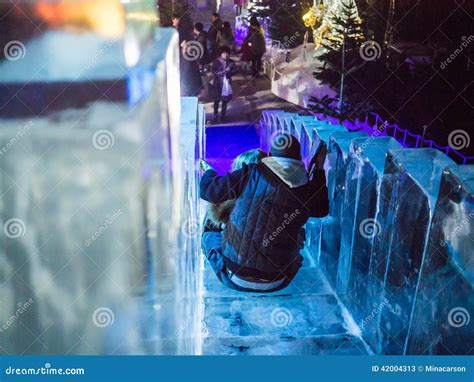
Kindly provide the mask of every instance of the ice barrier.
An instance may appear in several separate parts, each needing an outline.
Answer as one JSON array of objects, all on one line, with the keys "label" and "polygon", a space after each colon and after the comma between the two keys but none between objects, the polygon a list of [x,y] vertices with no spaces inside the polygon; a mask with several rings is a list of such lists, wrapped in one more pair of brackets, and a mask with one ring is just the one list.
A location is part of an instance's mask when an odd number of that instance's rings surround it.
[{"label": "ice barrier", "polygon": [[389,151],[386,161],[384,175],[380,189],[379,204],[373,232],[374,247],[369,260],[370,264],[365,281],[366,296],[358,301],[361,315],[356,317],[360,326],[370,310],[377,308],[374,322],[364,325],[366,336],[377,353],[396,354],[403,354],[411,319],[413,306],[416,296],[432,218],[438,194],[442,171],[447,166],[455,163],[445,155],[434,149],[406,149]]},{"label": "ice barrier", "polygon": [[442,174],[439,196],[432,221],[427,248],[421,267],[421,273],[409,332],[405,346],[405,354],[470,354],[474,340],[472,318],[474,303],[474,266],[473,261],[474,213],[474,166],[458,166],[447,167]]},{"label": "ice barrier", "polygon": [[[199,280],[191,278],[188,286],[177,276],[179,269],[192,269],[197,259],[180,259],[178,243],[184,220],[197,219],[197,207],[189,208],[189,198],[195,198],[195,174],[190,170],[191,154],[180,151],[178,37],[174,31],[154,28],[155,3],[149,1],[129,3],[132,13],[122,10],[123,5],[117,1],[105,20],[95,19],[99,24],[118,17],[124,27],[113,36],[105,36],[95,29],[76,31],[77,23],[68,26],[68,7],[62,3],[39,2],[23,11],[39,12],[39,6],[58,7],[55,11],[64,12],[64,25],[55,25],[56,30],[47,30],[48,20],[44,22],[43,34],[24,42],[25,54],[20,61],[7,60],[0,63],[1,123],[0,141],[1,191],[0,215],[3,226],[0,253],[0,354],[125,354],[194,352],[195,345],[187,342],[189,329],[195,330],[194,322],[183,323],[181,302],[190,296]],[[86,0],[73,6],[81,6],[81,15],[110,5],[93,0]],[[120,87],[108,88],[102,80],[105,72],[106,79],[117,83]],[[198,246],[186,243],[187,254]],[[180,155],[186,156],[187,164],[181,164]],[[87,93],[91,86],[97,89],[92,95]],[[16,20],[28,26],[28,20]],[[72,58],[79,56],[81,60],[75,63]],[[16,72],[16,64],[24,69]],[[190,136],[197,136],[194,128]]]},{"label": "ice barrier", "polygon": [[[473,185],[474,169],[470,166],[452,166],[443,171],[452,161],[442,153],[433,149],[404,149],[392,138],[380,137],[376,130],[372,136],[352,138],[354,133],[334,132],[329,134],[329,153],[326,165],[330,203],[330,215],[322,219],[310,219],[306,226],[307,237],[305,249],[326,273],[328,279],[336,288],[338,295],[348,308],[360,332],[376,353],[391,354],[449,353],[468,354],[472,345],[474,333],[469,325],[473,304],[473,267],[472,262],[473,244]],[[319,138],[325,140],[325,123],[308,116],[291,116],[290,132],[314,148]],[[278,115],[285,112],[267,110],[262,114],[261,128],[268,130],[261,135],[262,141],[281,131],[286,124],[277,124]],[[438,200],[438,192],[442,172],[443,176]],[[342,233],[338,237],[338,225]],[[303,154],[311,155],[310,149]],[[340,251],[334,251],[339,244]]]},{"label": "ice barrier", "polygon": [[352,301],[348,301],[350,308],[356,310],[352,313],[358,318],[359,301],[364,298],[365,288],[364,284],[369,265],[369,258],[373,240],[372,232],[375,227],[374,221],[378,205],[378,200],[384,167],[385,157],[388,150],[402,148],[393,138],[385,137],[369,137],[367,138],[355,138],[350,145],[350,160],[347,170],[344,198],[341,216],[341,237],[336,290],[343,296],[349,295]]},{"label": "ice barrier", "polygon": [[177,354],[201,354],[202,313],[201,300],[202,281],[201,264],[202,260],[200,255],[201,251],[200,239],[202,230],[203,211],[201,211],[202,205],[198,203],[199,199],[199,180],[197,163],[200,158],[205,158],[205,113],[203,104],[198,104],[197,97],[182,97],[181,104],[180,149],[184,186],[183,211],[178,241],[179,245],[177,290],[176,303],[178,310],[177,314],[178,326],[175,333],[179,340]]},{"label": "ice barrier", "polygon": [[325,270],[329,281],[335,288],[339,261],[341,229],[341,219],[343,211],[343,203],[346,186],[346,175],[349,162],[349,150],[352,139],[362,137],[366,137],[367,133],[349,132],[334,132],[330,134],[328,145],[327,168],[327,177],[329,200],[329,213],[327,217],[321,220],[320,259],[321,268]]}]

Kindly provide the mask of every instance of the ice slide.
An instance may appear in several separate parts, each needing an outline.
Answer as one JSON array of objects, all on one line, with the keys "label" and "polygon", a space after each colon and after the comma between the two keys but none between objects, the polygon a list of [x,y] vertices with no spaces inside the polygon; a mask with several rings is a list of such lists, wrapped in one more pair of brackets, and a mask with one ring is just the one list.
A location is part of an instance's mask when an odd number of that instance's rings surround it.
[{"label": "ice slide", "polygon": [[[26,43],[23,60],[0,61],[1,138],[1,192],[0,215],[3,228],[0,243],[0,354],[467,354],[473,339],[472,325],[464,325],[473,307],[473,167],[456,165],[435,150],[405,150],[390,138],[368,136],[310,117],[269,110],[264,112],[260,126],[248,126],[243,130],[208,130],[207,147],[202,108],[195,99],[178,98],[177,36],[171,31],[141,28],[123,37],[103,36],[94,32],[77,34],[69,29],[48,31]],[[310,220],[306,226],[305,265],[289,288],[272,295],[244,295],[224,289],[206,267],[200,252],[202,205],[197,196],[198,175],[195,163],[200,156],[220,161],[217,143],[247,142],[249,146],[234,146],[235,151],[265,144],[275,131],[289,131],[301,140],[306,161],[321,140],[329,144],[328,175],[331,204],[329,217]],[[223,168],[230,163],[230,157],[223,160]]]}]

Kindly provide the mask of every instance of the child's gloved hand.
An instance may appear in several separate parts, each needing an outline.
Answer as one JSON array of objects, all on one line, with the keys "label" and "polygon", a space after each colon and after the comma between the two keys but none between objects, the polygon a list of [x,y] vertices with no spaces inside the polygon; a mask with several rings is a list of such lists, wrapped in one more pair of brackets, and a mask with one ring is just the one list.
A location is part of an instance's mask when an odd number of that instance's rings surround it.
[{"label": "child's gloved hand", "polygon": [[215,170],[206,160],[202,159],[200,159],[199,162],[199,167],[201,171]]}]

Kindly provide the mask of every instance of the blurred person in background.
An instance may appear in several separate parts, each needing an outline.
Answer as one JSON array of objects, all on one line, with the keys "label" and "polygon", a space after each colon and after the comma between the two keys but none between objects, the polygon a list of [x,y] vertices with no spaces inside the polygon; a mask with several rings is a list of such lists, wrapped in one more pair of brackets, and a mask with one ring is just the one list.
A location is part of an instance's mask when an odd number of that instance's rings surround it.
[{"label": "blurred person in background", "polygon": [[252,72],[253,77],[259,77],[262,64],[262,57],[266,50],[266,44],[262,29],[257,19],[255,18],[251,18],[250,23],[247,39],[251,50],[252,56],[251,60]]},{"label": "blurred person in background", "polygon": [[202,70],[204,66],[210,62],[209,55],[210,44],[207,33],[204,29],[203,23],[198,22],[194,24],[194,33],[195,39],[199,44],[201,48],[201,57],[197,61],[200,66]]},{"label": "blurred person in background", "polygon": [[208,32],[208,36],[211,46],[211,50],[210,48],[212,58],[216,58],[219,54],[218,48],[217,45],[217,36],[222,24],[219,13],[213,13],[211,16],[211,24]]},{"label": "blurred person in background", "polygon": [[245,0],[234,0],[234,4],[236,8],[236,16],[241,16],[242,12],[242,9],[245,3]]},{"label": "blurred person in background", "polygon": [[191,29],[186,27],[182,20],[181,16],[178,14],[172,14],[172,24],[174,28],[176,28],[179,36],[180,54],[180,80],[181,96],[197,96],[201,92],[203,83],[196,57],[195,47],[187,44],[193,40]]},{"label": "blurred person in background", "polygon": [[213,76],[210,83],[210,94],[214,102],[214,119],[217,123],[219,120],[219,104],[222,103],[220,121],[225,122],[226,116],[227,106],[233,96],[232,83],[232,77],[236,72],[236,66],[234,62],[230,57],[231,51],[226,45],[220,49],[220,56],[213,61],[212,68]]},{"label": "blurred person in background", "polygon": [[217,35],[217,45],[220,50],[223,47],[228,47],[233,53],[235,50],[235,38],[231,26],[229,22],[223,22],[219,31]]}]

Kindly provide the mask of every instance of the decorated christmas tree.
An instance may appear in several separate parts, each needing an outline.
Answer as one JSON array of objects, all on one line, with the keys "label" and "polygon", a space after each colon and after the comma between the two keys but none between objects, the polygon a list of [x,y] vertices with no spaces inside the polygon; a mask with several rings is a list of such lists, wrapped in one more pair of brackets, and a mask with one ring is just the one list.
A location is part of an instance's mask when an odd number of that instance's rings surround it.
[{"label": "decorated christmas tree", "polygon": [[315,77],[323,83],[338,91],[338,99],[330,99],[326,97],[322,99],[312,98],[311,108],[315,111],[337,116],[341,120],[355,116],[354,107],[361,112],[365,112],[367,108],[359,106],[356,101],[361,90],[351,76],[355,72],[364,66],[366,62],[359,51],[365,39],[362,22],[358,12],[357,6],[354,0],[333,0],[326,8],[325,15],[320,30],[319,48],[317,52],[317,58],[322,64],[314,73]]},{"label": "decorated christmas tree", "polygon": [[345,39],[346,45],[354,41],[355,42],[359,43],[364,40],[364,35],[362,25],[362,21],[359,15],[358,9],[354,0],[332,0],[325,5],[326,8],[321,26],[319,30],[321,38],[320,43],[322,46],[329,50],[339,51],[342,46],[343,39]]}]

